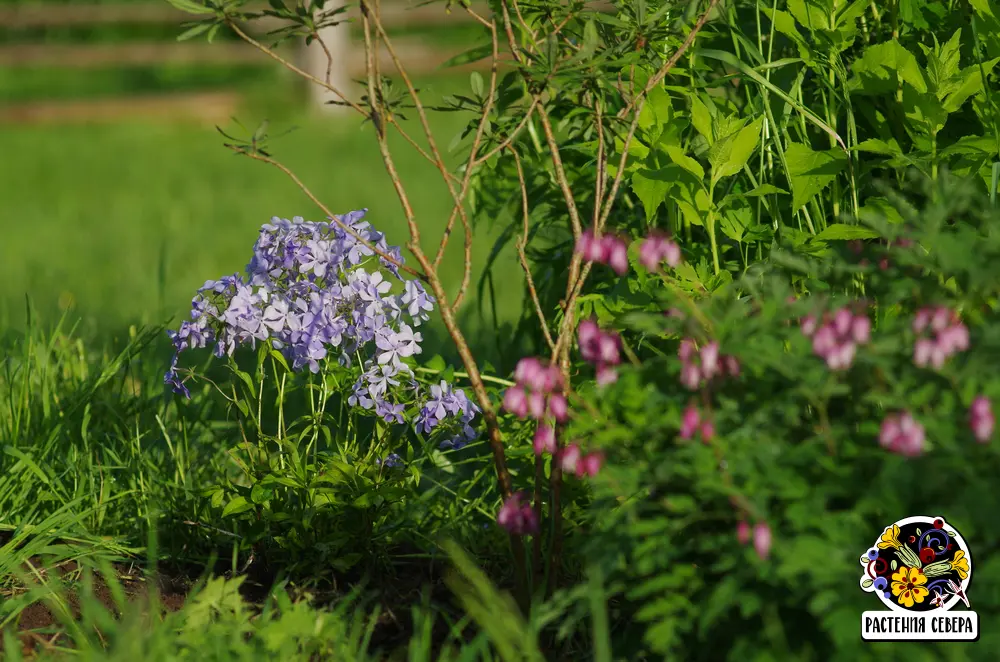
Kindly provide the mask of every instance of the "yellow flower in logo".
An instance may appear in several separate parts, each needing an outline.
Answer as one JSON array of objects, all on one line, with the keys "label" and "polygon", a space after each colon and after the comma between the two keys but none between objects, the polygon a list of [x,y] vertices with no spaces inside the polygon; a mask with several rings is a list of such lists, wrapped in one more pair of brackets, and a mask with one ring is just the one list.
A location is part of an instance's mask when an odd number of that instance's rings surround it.
[{"label": "yellow flower in logo", "polygon": [[962,580],[967,579],[969,572],[969,567],[968,560],[965,556],[965,552],[958,549],[950,563],[951,569],[956,570]]},{"label": "yellow flower in logo", "polygon": [[928,580],[920,568],[902,566],[897,572],[892,575],[892,583],[891,587],[893,595],[897,596],[898,603],[907,608],[912,608],[914,604],[923,602],[924,598],[929,595],[929,591],[924,585]]},{"label": "yellow flower in logo", "polygon": [[896,548],[898,549],[901,545],[898,538],[900,533],[900,529],[898,525],[894,525],[890,528],[887,528],[883,533],[877,545],[881,549]]}]

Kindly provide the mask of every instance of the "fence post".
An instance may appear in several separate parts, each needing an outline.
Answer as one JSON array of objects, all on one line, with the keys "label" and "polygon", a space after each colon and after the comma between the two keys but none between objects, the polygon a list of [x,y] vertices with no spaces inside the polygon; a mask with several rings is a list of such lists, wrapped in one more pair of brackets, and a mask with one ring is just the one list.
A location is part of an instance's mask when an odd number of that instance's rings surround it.
[{"label": "fence post", "polygon": [[[304,69],[318,80],[326,80],[329,66],[330,84],[341,92],[350,96],[352,92],[349,67],[350,26],[345,22],[339,25],[320,29],[318,33],[323,42],[322,46],[317,39],[304,48]],[[333,113],[345,111],[346,107],[328,103],[329,101],[340,100],[336,95],[319,85],[310,82],[310,101],[316,110]],[[330,1],[326,6],[327,10],[335,8],[340,3]],[[329,51],[329,58],[323,46]]]}]

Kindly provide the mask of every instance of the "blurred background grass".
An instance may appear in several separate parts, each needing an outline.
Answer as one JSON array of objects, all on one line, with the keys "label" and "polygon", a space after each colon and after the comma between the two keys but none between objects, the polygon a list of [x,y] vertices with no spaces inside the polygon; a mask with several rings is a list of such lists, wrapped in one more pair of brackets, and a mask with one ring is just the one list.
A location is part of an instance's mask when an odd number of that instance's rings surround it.
[{"label": "blurred background grass", "polygon": [[[0,243],[0,328],[18,329],[26,322],[25,296],[29,297],[43,322],[54,323],[63,312],[81,320],[87,337],[97,339],[135,325],[186,315],[191,296],[205,280],[244,269],[260,226],[275,215],[319,220],[322,215],[285,175],[266,165],[233,155],[211,124],[179,118],[154,119],[137,116],[104,120],[92,117],[60,122],[8,121],[0,124],[0,203],[3,231]],[[329,208],[339,213],[368,206],[368,219],[395,244],[404,245],[408,238],[400,207],[377,150],[371,127],[351,112],[342,117],[324,117],[310,107],[305,84],[261,55],[259,64],[174,64],[88,68],[26,66],[22,61],[0,67],[0,108],[22,107],[57,102],[224,89],[239,92],[238,120],[251,130],[267,118],[272,136],[297,128],[270,144],[273,155],[290,166]],[[449,194],[434,167],[396,135],[391,138],[400,173],[411,195],[427,248],[433,249],[451,209]],[[0,50],[24,44],[100,44],[157,39],[169,44],[182,29],[175,25],[114,25],[30,28],[0,27]],[[458,53],[479,42],[480,34],[467,26],[401,27],[393,32]],[[462,324],[488,360],[496,361],[496,328],[490,305],[480,306],[474,295],[463,310]],[[497,293],[496,312],[501,324],[517,316],[521,302],[520,273],[512,250],[498,259],[504,285]],[[440,102],[444,95],[469,89],[469,75],[441,72],[417,78],[428,106]],[[501,226],[476,228],[473,276],[475,285]],[[443,266],[443,279],[455,292],[461,277],[461,235],[455,234]],[[468,119],[454,114],[436,114],[431,122],[443,150]],[[446,350],[437,325],[430,329],[427,352]],[[411,116],[407,128],[414,137],[422,133]],[[461,154],[450,154],[449,166],[457,166]],[[241,131],[231,122],[222,128]]]}]

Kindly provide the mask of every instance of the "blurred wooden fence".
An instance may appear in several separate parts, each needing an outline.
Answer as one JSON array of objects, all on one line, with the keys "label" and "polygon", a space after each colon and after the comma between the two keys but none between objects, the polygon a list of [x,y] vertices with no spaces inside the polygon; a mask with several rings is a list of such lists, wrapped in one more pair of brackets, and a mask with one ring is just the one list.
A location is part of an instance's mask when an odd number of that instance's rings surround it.
[{"label": "blurred wooden fence", "polygon": [[[77,44],[17,43],[0,45],[0,67],[28,72],[35,67],[52,67],[85,70],[106,67],[148,66],[178,64],[252,64],[272,61],[257,49],[245,43],[217,39],[212,45],[197,37],[188,42],[165,41]],[[177,35],[182,32],[181,24],[198,18],[177,10],[164,1],[144,0],[142,4],[0,5],[0,24],[9,32],[122,25],[177,25]],[[90,101],[79,100],[54,104],[0,105],[0,120],[18,121],[71,119],[95,115],[101,117],[135,114],[194,114],[228,116],[240,100],[234,92],[218,91],[196,94],[177,94]],[[475,30],[475,24],[460,7],[448,12],[442,4],[415,6],[404,0],[384,0],[381,17],[387,30],[465,25]],[[364,45],[353,41],[347,25],[324,29],[323,37],[334,58],[331,80],[340,90],[353,91],[349,80],[365,74]],[[393,40],[394,48],[410,74],[428,74],[462,51],[458,48],[444,49],[418,37],[399,37]],[[300,39],[296,45],[279,45],[277,52],[321,80],[326,77],[328,60],[318,43],[306,48]],[[249,33],[259,37],[283,25],[282,20],[269,18],[245,25]],[[336,108],[323,103],[334,95],[313,85],[314,103],[319,107]],[[381,71],[395,72],[387,52],[379,53]],[[354,7],[346,13],[357,20],[360,13]],[[486,6],[474,3],[476,10],[486,15]],[[487,66],[486,61],[461,68]]]}]

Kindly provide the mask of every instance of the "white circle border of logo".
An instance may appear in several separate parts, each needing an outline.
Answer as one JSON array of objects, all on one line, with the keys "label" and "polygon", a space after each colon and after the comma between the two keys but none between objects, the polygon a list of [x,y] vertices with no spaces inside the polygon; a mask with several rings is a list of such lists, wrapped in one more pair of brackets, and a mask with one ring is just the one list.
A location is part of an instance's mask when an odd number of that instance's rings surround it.
[{"label": "white circle border of logo", "polygon": [[[967,575],[961,582],[960,587],[964,594],[966,592],[972,577],[973,569],[973,562],[971,553],[961,534],[942,517],[913,516],[898,520],[883,529],[870,548],[877,548],[882,536],[886,530],[894,526],[902,527],[902,525],[931,522],[936,519],[941,519],[943,523],[943,529],[950,530],[956,534],[948,537],[953,539],[965,553],[969,568]],[[875,593],[882,603],[892,611],[911,614],[916,613],[912,610],[908,610],[891,599],[885,597],[884,591],[869,591]],[[962,600],[954,594],[948,599],[939,610],[944,611],[949,610]],[[863,582],[866,576],[862,576]]]}]

